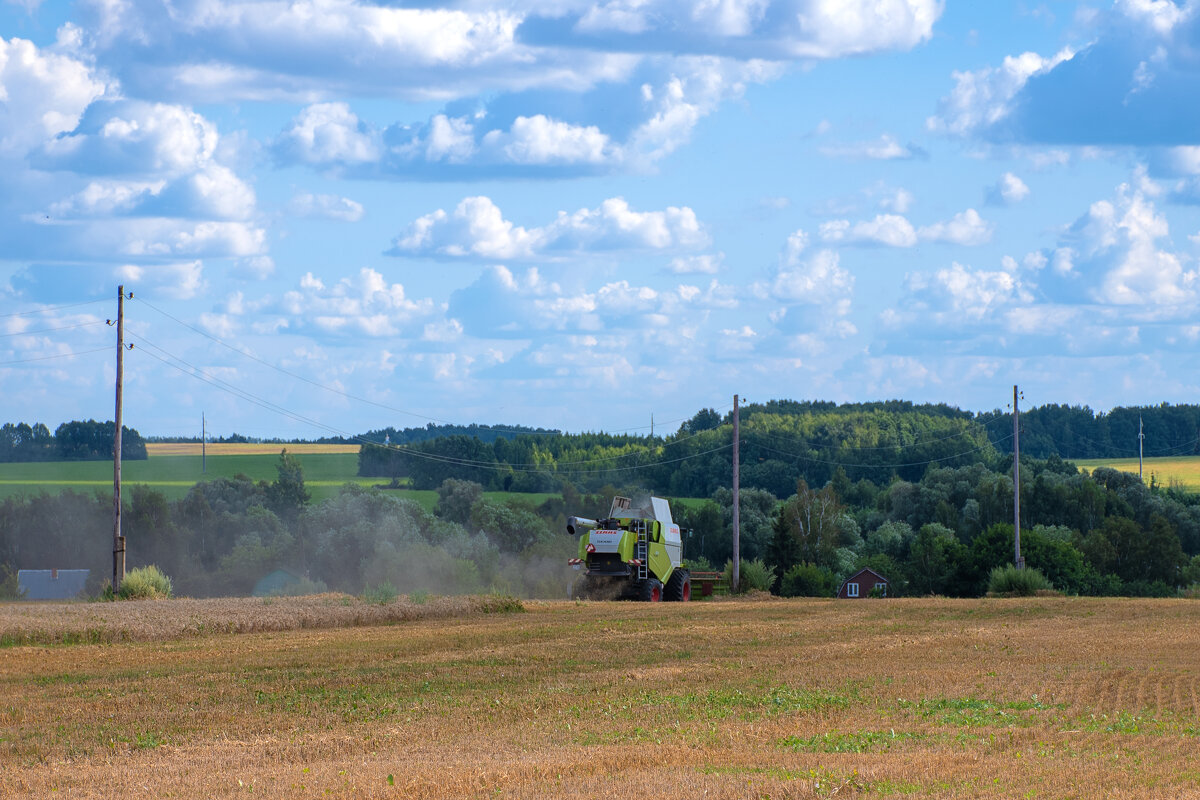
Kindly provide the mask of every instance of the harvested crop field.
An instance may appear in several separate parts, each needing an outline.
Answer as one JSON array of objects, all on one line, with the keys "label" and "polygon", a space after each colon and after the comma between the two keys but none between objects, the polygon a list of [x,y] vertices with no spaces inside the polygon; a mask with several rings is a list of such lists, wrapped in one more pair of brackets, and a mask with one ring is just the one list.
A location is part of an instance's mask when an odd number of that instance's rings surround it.
[{"label": "harvested crop field", "polygon": [[[1025,600],[733,601],[675,604],[525,602],[525,612],[464,614],[374,625],[236,634],[189,631],[161,641],[0,648],[0,797],[180,797],[511,798],[1076,797],[1200,797],[1200,677],[1200,603],[1186,600],[1125,600],[1046,597]],[[9,626],[13,606],[3,606],[0,626]]]},{"label": "harvested crop field", "polygon": [[478,611],[495,611],[517,601],[503,597],[444,597],[414,601],[403,596],[386,603],[373,603],[343,594],[330,593],[300,597],[146,600],[115,603],[11,603],[0,605],[0,646],[35,644],[111,643],[125,641],[155,641],[219,633],[254,633],[312,628],[339,628],[461,616]]}]

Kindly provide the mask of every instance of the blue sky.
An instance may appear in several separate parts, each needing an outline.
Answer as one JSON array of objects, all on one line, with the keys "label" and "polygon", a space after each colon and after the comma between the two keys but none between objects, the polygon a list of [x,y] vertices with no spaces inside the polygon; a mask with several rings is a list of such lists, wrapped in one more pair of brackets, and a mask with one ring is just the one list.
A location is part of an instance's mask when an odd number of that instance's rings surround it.
[{"label": "blue sky", "polygon": [[111,419],[116,284],[128,287],[125,421],[145,434],[196,434],[203,411],[213,432],[308,437],[433,421],[525,424],[576,430],[671,430],[701,407],[729,408],[734,392],[746,398],[942,401],[978,411],[1004,406],[1018,382],[1029,404],[1119,405],[1195,401],[1200,347],[1200,57],[1200,1],[956,3],[933,0],[592,0],[375,4],[353,0],[281,3],[268,0],[0,0],[0,376],[5,420]]}]

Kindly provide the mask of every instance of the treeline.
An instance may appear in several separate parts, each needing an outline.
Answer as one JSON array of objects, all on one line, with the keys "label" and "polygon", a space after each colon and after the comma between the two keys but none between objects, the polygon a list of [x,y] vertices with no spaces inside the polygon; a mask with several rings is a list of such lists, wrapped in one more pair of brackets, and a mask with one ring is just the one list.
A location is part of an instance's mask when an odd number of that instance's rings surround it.
[{"label": "treeline", "polygon": [[[597,433],[499,436],[490,442],[464,435],[445,436],[402,447],[364,446],[359,455],[359,475],[408,480],[414,488],[433,489],[449,478],[475,481],[490,490],[529,492],[557,491],[568,482],[589,492],[607,484],[622,484],[634,477],[644,487],[659,494],[688,497],[706,497],[729,482],[732,469],[732,419],[705,408],[667,438]],[[853,477],[885,482],[893,476],[917,480],[931,462],[954,466],[995,461],[997,454],[983,425],[948,407],[913,406],[909,404],[860,404],[826,408],[821,404],[774,403],[744,408],[741,429],[742,485],[786,498],[801,477],[813,483],[825,483],[839,464]]]},{"label": "treeline", "polygon": [[[1107,412],[1095,412],[1087,406],[1045,405],[1021,412],[1021,451],[1044,459],[1054,454],[1065,459],[1129,458],[1138,456],[1139,420],[1143,425],[1145,457],[1200,455],[1200,405],[1189,404],[1175,405],[1164,403],[1156,406],[1119,407]],[[1012,414],[995,411],[988,415],[979,415],[996,439],[996,446],[1001,452],[1012,454],[1012,437],[1001,438],[1012,431]]]},{"label": "treeline", "polygon": [[[112,460],[115,427],[113,422],[100,422],[88,420],[62,423],[52,435],[45,424],[7,423],[0,428],[0,462],[25,462],[75,460]],[[138,460],[147,458],[146,443],[136,430],[122,425],[122,459]]]},{"label": "treeline", "polygon": [[522,435],[535,435],[558,434],[557,430],[519,426],[479,425],[474,423],[465,426],[459,425],[429,423],[423,427],[397,429],[393,427],[370,431],[354,439],[353,442],[368,442],[377,444],[406,445],[447,437],[460,436],[479,439],[483,443],[493,443],[500,438],[512,438]]},{"label": "treeline", "polygon": [[235,432],[228,435],[212,436],[203,437],[199,436],[152,436],[146,437],[146,441],[152,443],[200,443],[204,441],[211,443],[228,443],[235,444],[258,443],[287,445],[292,444],[358,444],[360,440],[356,437],[330,436],[312,439],[298,438],[285,438],[271,437],[265,438],[248,436]]}]

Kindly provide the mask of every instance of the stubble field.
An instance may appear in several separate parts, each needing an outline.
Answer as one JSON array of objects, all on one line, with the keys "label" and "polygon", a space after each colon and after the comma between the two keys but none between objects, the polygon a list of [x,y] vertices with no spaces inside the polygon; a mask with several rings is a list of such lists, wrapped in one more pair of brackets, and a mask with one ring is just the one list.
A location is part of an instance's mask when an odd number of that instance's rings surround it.
[{"label": "stubble field", "polygon": [[[908,797],[1200,797],[1199,602],[1037,597],[1029,600],[737,601],[673,604],[526,602],[524,613],[477,612],[382,625],[240,634],[178,633],[162,640],[96,645],[12,646],[0,649],[0,797],[13,797],[675,798]],[[279,613],[260,600],[238,600],[208,614]],[[0,607],[0,632],[11,625],[11,606]]]}]

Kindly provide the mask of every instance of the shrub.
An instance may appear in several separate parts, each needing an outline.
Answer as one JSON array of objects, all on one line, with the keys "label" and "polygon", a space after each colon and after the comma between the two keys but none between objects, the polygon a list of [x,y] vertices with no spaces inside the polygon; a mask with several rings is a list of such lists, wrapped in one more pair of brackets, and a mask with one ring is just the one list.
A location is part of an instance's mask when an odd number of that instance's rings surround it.
[{"label": "shrub", "polygon": [[1053,591],[1053,584],[1036,568],[1018,569],[1013,563],[993,569],[990,574],[988,586],[988,594],[1002,596],[1031,596],[1040,592]]},{"label": "shrub", "polygon": [[163,599],[172,597],[172,583],[170,578],[160,571],[156,565],[150,565],[145,567],[137,568],[128,571],[120,585],[118,597],[125,600],[138,599]]},{"label": "shrub", "polygon": [[0,600],[21,600],[24,593],[20,590],[17,571],[13,569],[8,565],[0,565]]},{"label": "shrub", "polygon": [[486,595],[472,598],[472,605],[483,613],[522,613],[526,610],[521,600],[514,596],[506,593],[494,591]]},{"label": "shrub", "polygon": [[295,597],[327,593],[329,590],[324,581],[310,579],[306,577],[300,577],[270,592],[269,597]]},{"label": "shrub", "polygon": [[769,566],[760,560],[749,560],[741,559],[739,572],[740,586],[734,588],[732,580],[733,565],[732,560],[726,562],[723,577],[730,587],[730,593],[742,593],[752,591],[770,592],[775,582],[775,566]]},{"label": "shrub", "polygon": [[389,582],[385,581],[377,585],[365,587],[362,596],[363,601],[370,604],[381,605],[386,605],[394,601],[398,597],[398,593],[395,587]]},{"label": "shrub", "polygon": [[837,589],[836,577],[829,569],[809,563],[795,565],[786,572],[780,583],[780,595],[787,597],[833,597]]},{"label": "shrub", "polygon": [[423,589],[418,589],[411,592],[408,596],[409,602],[415,605],[423,605],[429,600],[429,592]]}]

